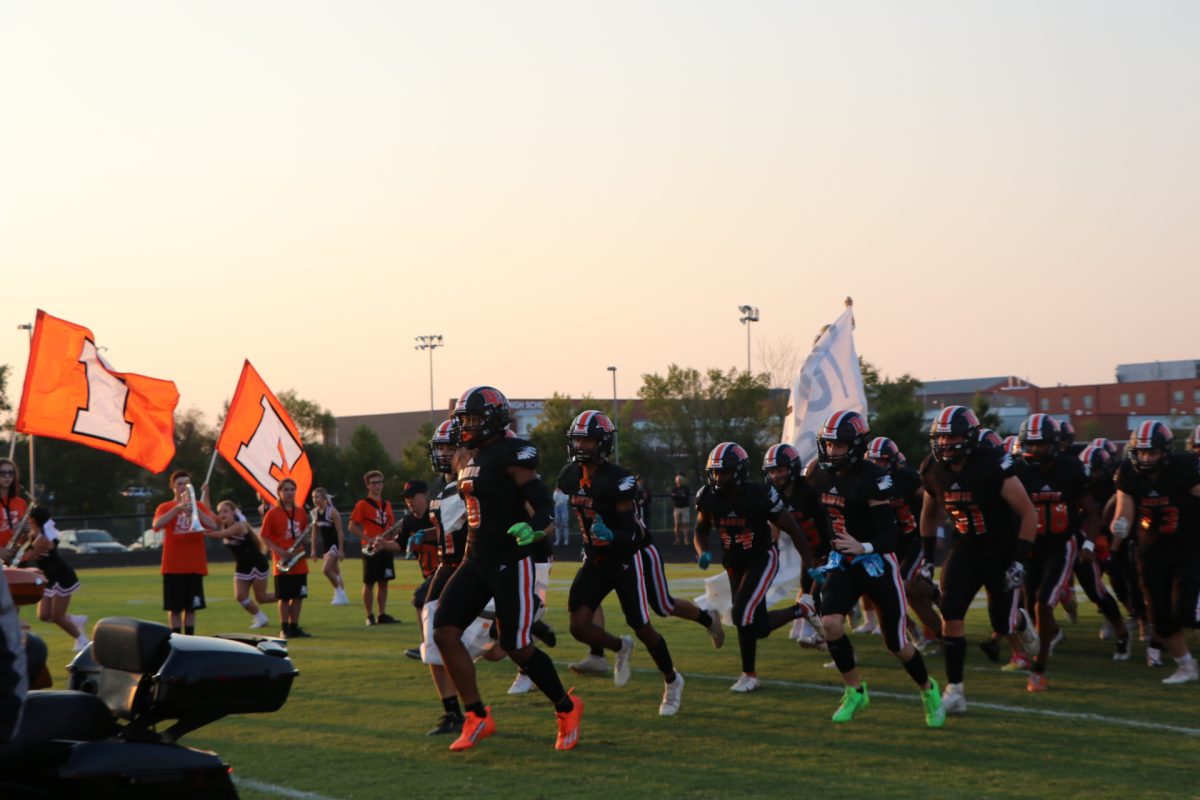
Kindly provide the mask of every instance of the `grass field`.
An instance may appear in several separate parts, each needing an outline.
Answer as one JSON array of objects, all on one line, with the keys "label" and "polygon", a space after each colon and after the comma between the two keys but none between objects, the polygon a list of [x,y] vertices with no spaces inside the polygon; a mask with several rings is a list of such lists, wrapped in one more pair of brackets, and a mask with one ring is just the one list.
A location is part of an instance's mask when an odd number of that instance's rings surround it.
[{"label": "grass field", "polygon": [[[287,705],[278,713],[228,718],[188,736],[185,744],[215,750],[233,765],[243,797],[379,798],[481,795],[500,797],[793,797],[827,792],[831,797],[1048,797],[1127,798],[1200,796],[1200,683],[1168,688],[1159,683],[1169,670],[1146,668],[1141,642],[1128,663],[1111,662],[1111,644],[1097,639],[1098,616],[1084,608],[1049,667],[1050,692],[1027,695],[1024,674],[1001,673],[975,646],[986,626],[986,613],[977,609],[968,618],[967,716],[950,718],[942,731],[926,729],[914,686],[877,636],[854,637],[859,659],[873,699],[870,708],[847,726],[829,722],[841,689],[837,674],[823,667],[827,654],[798,648],[781,630],[760,645],[758,671],[765,685],[752,695],[734,695],[727,689],[740,670],[735,636],[718,652],[699,625],[672,619],[659,622],[687,684],[681,712],[668,720],[656,714],[663,683],[646,653],[634,653],[635,678],[619,690],[606,678],[578,678],[564,667],[584,651],[567,632],[566,592],[577,565],[559,562],[553,570],[548,620],[560,634],[558,647],[549,651],[568,686],[575,685],[587,708],[579,747],[568,754],[553,750],[555,726],[551,708],[539,692],[513,698],[504,694],[516,670],[510,662],[478,664],[481,690],[497,721],[498,734],[467,754],[448,753],[449,737],[425,737],[441,712],[425,666],[401,654],[420,637],[408,599],[419,576],[414,565],[402,562],[389,609],[404,625],[364,627],[361,606],[330,607],[330,587],[318,574],[310,577],[313,598],[305,605],[302,623],[315,638],[291,642],[291,655],[300,672]],[[161,621],[159,576],[154,568],[81,570],[82,587],[71,612],[101,616],[126,615]],[[232,599],[232,579],[221,564],[205,583],[210,607],[199,615],[198,633],[245,630],[250,618]],[[33,627],[47,640],[56,687],[65,687],[71,640],[55,628],[36,621]],[[668,568],[674,594],[690,598],[701,593],[701,572],[692,566]],[[347,562],[351,598],[357,594],[358,564]],[[940,656],[927,660],[939,682],[944,675]],[[628,632],[614,620],[609,627],[618,634]]]}]

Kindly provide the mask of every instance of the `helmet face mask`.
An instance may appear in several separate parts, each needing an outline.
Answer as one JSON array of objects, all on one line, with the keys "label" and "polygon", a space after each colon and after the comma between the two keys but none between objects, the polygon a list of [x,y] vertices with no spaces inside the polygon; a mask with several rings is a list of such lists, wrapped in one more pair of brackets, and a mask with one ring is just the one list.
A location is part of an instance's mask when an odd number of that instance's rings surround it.
[{"label": "helmet face mask", "polygon": [[789,444],[784,443],[771,446],[764,454],[763,463],[763,472],[777,488],[784,489],[791,483],[799,480],[802,475],[802,466],[798,452]]},{"label": "helmet face mask", "polygon": [[588,410],[577,415],[568,428],[567,437],[567,449],[571,461],[578,463],[602,463],[610,457],[614,446],[616,429],[609,418],[602,411]]},{"label": "helmet face mask", "polygon": [[906,460],[897,445],[888,437],[875,437],[868,445],[866,453],[866,459],[890,472],[894,472],[895,468],[905,466]]},{"label": "helmet face mask", "polygon": [[454,411],[454,418],[459,426],[459,435],[462,446],[472,449],[477,449],[492,439],[504,436],[511,419],[510,408],[506,397],[497,389],[487,386],[477,386],[468,390],[459,398]]},{"label": "helmet face mask", "polygon": [[710,453],[706,465],[707,484],[717,493],[725,493],[736,490],[748,478],[749,458],[745,450],[739,444],[732,442],[723,442],[715,447]]},{"label": "helmet face mask", "polygon": [[1075,429],[1069,421],[1065,420],[1058,424],[1058,438],[1057,442],[1058,448],[1061,452],[1069,452],[1074,443],[1075,437]]},{"label": "helmet face mask", "polygon": [[938,462],[945,464],[958,464],[965,460],[977,446],[980,427],[978,419],[971,410],[963,406],[955,405],[944,408],[934,418],[929,434],[931,453]]},{"label": "helmet face mask", "polygon": [[1060,425],[1051,417],[1043,413],[1035,413],[1026,419],[1020,427],[1018,439],[1023,460],[1032,466],[1043,467],[1053,463],[1061,442]]},{"label": "helmet face mask", "polygon": [[1142,473],[1153,473],[1169,460],[1169,457],[1173,435],[1169,427],[1157,420],[1150,420],[1140,424],[1132,433],[1126,451],[1133,468]]},{"label": "helmet face mask", "polygon": [[458,447],[458,430],[455,419],[451,418],[440,423],[434,432],[427,446],[431,465],[438,474],[449,474],[452,470],[453,456]]},{"label": "helmet face mask", "polygon": [[818,452],[822,463],[837,469],[847,468],[861,461],[866,454],[869,429],[866,419],[860,414],[854,411],[838,411],[828,417],[817,433]]}]

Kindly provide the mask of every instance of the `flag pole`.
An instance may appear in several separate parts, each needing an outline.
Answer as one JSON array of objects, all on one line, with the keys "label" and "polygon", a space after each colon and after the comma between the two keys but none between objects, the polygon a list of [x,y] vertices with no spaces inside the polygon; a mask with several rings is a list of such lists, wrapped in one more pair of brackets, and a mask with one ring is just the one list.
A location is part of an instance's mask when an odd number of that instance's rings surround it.
[{"label": "flag pole", "polygon": [[204,482],[203,482],[202,486],[209,484],[215,465],[218,455],[218,451],[216,443],[214,443],[213,453],[207,471]]}]

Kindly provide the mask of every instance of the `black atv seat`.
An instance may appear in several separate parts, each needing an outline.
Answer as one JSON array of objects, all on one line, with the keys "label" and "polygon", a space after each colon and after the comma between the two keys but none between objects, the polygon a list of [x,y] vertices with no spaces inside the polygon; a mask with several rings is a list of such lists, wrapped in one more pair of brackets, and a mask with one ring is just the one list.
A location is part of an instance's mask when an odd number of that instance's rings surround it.
[{"label": "black atv seat", "polygon": [[100,741],[114,734],[117,728],[113,715],[107,705],[96,696],[85,692],[65,690],[44,690],[28,692],[19,728],[8,745],[0,745],[0,773],[7,764],[14,764],[28,756],[32,749],[51,740],[62,739],[81,741]]},{"label": "black atv seat", "polygon": [[96,661],[104,667],[140,674],[157,672],[170,652],[170,629],[164,625],[126,617],[105,617],[96,624],[93,635],[92,654]]}]

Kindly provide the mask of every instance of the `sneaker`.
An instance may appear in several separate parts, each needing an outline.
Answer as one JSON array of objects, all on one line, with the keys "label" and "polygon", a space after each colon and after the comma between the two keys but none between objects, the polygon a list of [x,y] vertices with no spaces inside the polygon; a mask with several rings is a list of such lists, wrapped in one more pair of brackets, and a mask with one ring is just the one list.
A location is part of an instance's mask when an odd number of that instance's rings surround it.
[{"label": "sneaker", "polygon": [[685,682],[682,674],[676,671],[674,681],[665,685],[663,696],[660,705],[659,712],[660,716],[673,716],[678,712],[681,702],[682,693]]},{"label": "sneaker", "polygon": [[337,606],[343,606],[351,604],[343,588],[336,589],[330,605]]},{"label": "sneaker", "polygon": [[868,634],[879,635],[881,632],[877,624],[869,620],[853,629],[853,633],[858,634]]},{"label": "sneaker", "polygon": [[1027,654],[1022,653],[1014,654],[1011,660],[1001,668],[1001,671],[1010,672],[1030,670],[1031,666],[1031,662]]},{"label": "sneaker", "polygon": [[1162,680],[1162,684],[1173,685],[1200,680],[1200,668],[1195,660],[1193,659],[1185,663],[1180,663],[1175,673]]},{"label": "sneaker", "polygon": [[73,651],[74,653],[78,653],[88,647],[90,642],[86,634],[81,633],[76,639]]},{"label": "sneaker", "polygon": [[933,656],[938,654],[942,640],[935,638],[925,638],[916,646],[921,651],[923,656]]},{"label": "sneaker", "polygon": [[832,716],[832,720],[837,723],[843,723],[851,721],[857,712],[869,707],[869,696],[867,690],[867,685],[864,681],[859,687],[845,687],[841,704]]},{"label": "sneaker", "polygon": [[719,612],[710,611],[711,624],[708,626],[707,631],[713,641],[714,649],[719,649],[723,646],[725,638],[721,617]]},{"label": "sneaker", "polygon": [[1030,674],[1026,688],[1027,692],[1034,693],[1045,692],[1047,688],[1047,682],[1044,674],[1035,672]]},{"label": "sneaker", "polygon": [[532,625],[531,630],[532,635],[544,643],[547,647],[552,648],[556,647],[557,641],[556,633],[551,626],[543,621],[540,620]]},{"label": "sneaker", "polygon": [[1029,614],[1024,608],[1020,608],[1019,611],[1025,623],[1025,629],[1019,633],[1025,653],[1037,653],[1040,648],[1040,639],[1033,621]]},{"label": "sneaker", "polygon": [[730,688],[731,691],[738,693],[748,693],[756,690],[759,686],[759,682],[756,676],[745,673],[741,673],[737,681]]},{"label": "sneaker", "polygon": [[574,688],[568,692],[573,702],[573,707],[571,711],[565,712],[556,712],[558,732],[555,744],[555,750],[572,750],[578,742],[582,717],[584,710],[584,702],[573,694]]},{"label": "sneaker", "polygon": [[415,660],[421,660],[422,656],[419,647],[415,647],[413,648],[409,648],[404,651],[404,655],[409,658]]},{"label": "sneaker", "polygon": [[930,677],[930,688],[920,692],[927,727],[938,728],[943,727],[946,717],[946,711],[943,705],[938,683]]},{"label": "sneaker", "polygon": [[249,627],[251,629],[259,629],[269,624],[269,619],[266,614],[261,611],[259,611],[254,617]]},{"label": "sneaker", "polygon": [[994,662],[998,662],[999,658],[999,640],[990,638],[979,643],[979,647],[985,654],[990,661]]},{"label": "sneaker", "polygon": [[513,695],[518,695],[528,693],[533,687],[533,683],[529,676],[522,672],[518,672],[514,680],[508,689],[506,694]]},{"label": "sneaker", "polygon": [[68,615],[71,620],[80,631],[80,634],[86,636],[86,625],[89,619],[88,615]]},{"label": "sneaker", "polygon": [[427,736],[433,736],[454,733],[460,733],[464,723],[463,717],[457,714],[449,713],[444,714],[435,728],[428,731]]},{"label": "sneaker", "polygon": [[610,668],[606,657],[589,653],[585,658],[578,662],[572,662],[568,664],[568,669],[577,674],[606,674],[610,672]]},{"label": "sneaker", "polygon": [[631,659],[635,644],[633,638],[627,635],[621,637],[621,649],[617,654],[613,672],[613,681],[615,686],[620,687],[625,685],[631,677]]},{"label": "sneaker", "polygon": [[1115,633],[1115,631],[1111,623],[1106,619],[1098,632],[1098,638],[1102,640],[1106,640],[1113,637]]},{"label": "sneaker", "polygon": [[385,613],[381,613],[377,620],[378,624],[394,624],[398,621],[390,615]]},{"label": "sneaker", "polygon": [[473,747],[480,741],[495,733],[496,726],[490,707],[486,707],[486,716],[481,717],[468,710],[462,723],[459,737],[449,746],[449,751],[462,751]]},{"label": "sneaker", "polygon": [[1146,654],[1146,662],[1148,667],[1163,667],[1162,653],[1161,649],[1152,647],[1147,647]]},{"label": "sneaker", "polygon": [[374,614],[368,614],[366,618],[365,624],[368,626],[373,626],[377,624],[376,618]]},{"label": "sneaker", "polygon": [[1049,654],[1053,654],[1058,645],[1066,641],[1066,635],[1064,629],[1060,627],[1055,634],[1052,639],[1049,646]]},{"label": "sneaker", "polygon": [[946,715],[961,715],[966,713],[967,707],[965,697],[965,693],[962,684],[947,684],[941,699],[943,710]]},{"label": "sneaker", "polygon": [[1117,638],[1113,658],[1114,661],[1126,661],[1130,659],[1131,652],[1129,635]]},{"label": "sneaker", "polygon": [[294,625],[290,635],[291,638],[312,638],[312,635],[297,625]]}]

